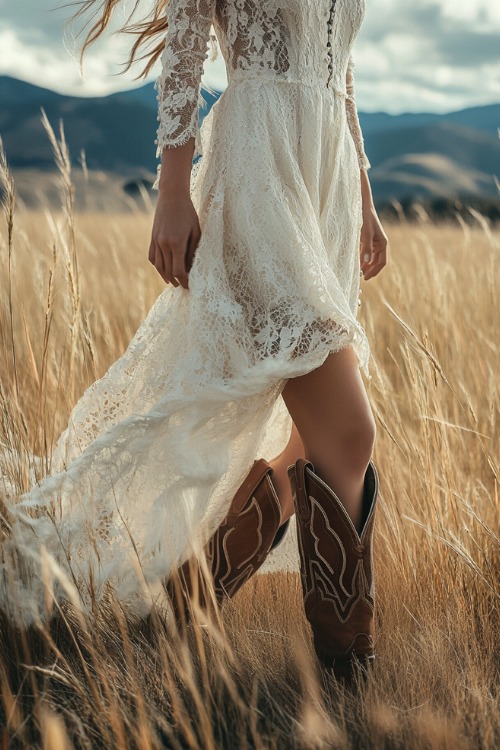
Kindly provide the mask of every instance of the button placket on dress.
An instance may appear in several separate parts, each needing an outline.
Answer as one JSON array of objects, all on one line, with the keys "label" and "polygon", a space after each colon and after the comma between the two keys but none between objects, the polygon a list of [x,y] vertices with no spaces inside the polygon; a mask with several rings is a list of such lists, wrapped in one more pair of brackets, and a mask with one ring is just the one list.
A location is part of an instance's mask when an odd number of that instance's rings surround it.
[{"label": "button placket on dress", "polygon": [[333,55],[332,50],[333,28],[333,21],[336,3],[336,0],[330,0],[330,5],[328,18],[327,23],[327,44],[328,66],[328,77],[326,85],[329,86],[330,81],[333,73]]}]

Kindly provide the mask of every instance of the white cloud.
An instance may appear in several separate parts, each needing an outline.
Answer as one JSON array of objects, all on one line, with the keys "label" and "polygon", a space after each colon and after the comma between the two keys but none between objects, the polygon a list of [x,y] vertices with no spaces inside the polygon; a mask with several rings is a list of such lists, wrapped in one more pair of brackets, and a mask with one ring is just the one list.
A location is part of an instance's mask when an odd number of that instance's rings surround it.
[{"label": "white cloud", "polygon": [[356,95],[359,108],[368,111],[387,111],[395,114],[404,111],[434,111],[443,112],[475,105],[500,102],[500,46],[498,42],[500,27],[500,4],[485,0],[467,0],[466,4],[453,0],[423,0],[408,8],[396,0],[378,0],[367,4],[366,17],[355,44],[354,57],[356,64]]},{"label": "white cloud", "polygon": [[63,47],[59,48],[42,43],[35,43],[27,44],[22,42],[13,30],[0,31],[0,49],[2,49],[2,74],[14,76],[38,85],[65,93],[78,94],[104,94],[109,92],[109,82],[105,79],[112,72],[113,67],[108,56],[94,56],[87,61],[85,68],[85,80],[81,77],[77,61],[71,58]]},{"label": "white cloud", "polygon": [[[489,0],[468,0],[467,2],[459,3],[455,0],[443,0],[439,3],[444,18],[462,21],[469,27],[472,22],[476,30],[486,29],[492,26],[500,27],[500,5]],[[435,5],[437,0],[426,0],[425,5]]]}]

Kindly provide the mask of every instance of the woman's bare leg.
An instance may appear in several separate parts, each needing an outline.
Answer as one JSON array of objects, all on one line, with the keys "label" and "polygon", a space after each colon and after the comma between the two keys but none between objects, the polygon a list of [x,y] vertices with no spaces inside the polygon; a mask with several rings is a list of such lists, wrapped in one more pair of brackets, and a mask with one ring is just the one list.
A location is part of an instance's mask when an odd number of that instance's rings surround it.
[{"label": "woman's bare leg", "polygon": [[287,467],[294,463],[300,458],[305,458],[305,450],[299,432],[293,423],[290,439],[282,453],[269,462],[273,470],[272,480],[276,490],[280,502],[282,515],[282,521],[284,521],[294,514],[295,510],[290,484],[287,473]]},{"label": "woman's bare leg", "polygon": [[330,354],[321,366],[305,375],[288,380],[282,395],[305,448],[305,457],[313,463],[316,472],[331,488],[342,502],[358,531],[362,523],[362,499],[365,473],[372,454],[376,431],[376,426],[359,368],[354,348],[350,346],[340,351]]}]

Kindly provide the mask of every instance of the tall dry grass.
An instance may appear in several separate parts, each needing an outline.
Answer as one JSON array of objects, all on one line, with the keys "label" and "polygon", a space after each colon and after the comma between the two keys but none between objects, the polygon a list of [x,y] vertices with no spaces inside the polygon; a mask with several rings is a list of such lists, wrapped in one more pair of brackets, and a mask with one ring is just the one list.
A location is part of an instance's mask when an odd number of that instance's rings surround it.
[{"label": "tall dry grass", "polygon": [[[378,424],[375,458],[381,481],[376,547],[378,662],[364,689],[356,697],[317,676],[296,574],[257,576],[224,608],[223,622],[192,628],[187,642],[170,633],[158,615],[133,628],[112,600],[91,623],[82,620],[69,608],[61,609],[49,625],[21,633],[4,622],[0,647],[2,748],[291,748],[451,749],[500,747],[499,644],[500,549],[498,479],[499,350],[497,297],[500,238],[477,213],[468,224],[431,225],[423,212],[418,223],[386,225],[392,249],[391,263],[377,279],[364,284],[360,315],[373,347],[372,379],[366,383]],[[151,215],[74,215],[71,172],[63,139],[53,136],[61,175],[61,211],[31,213],[15,211],[15,188],[4,159],[0,167],[6,188],[0,251],[0,384],[1,444],[10,454],[9,477],[20,490],[27,487],[32,454],[45,457],[33,468],[42,475],[50,466],[50,452],[76,398],[121,354],[163,285],[146,261]]]}]

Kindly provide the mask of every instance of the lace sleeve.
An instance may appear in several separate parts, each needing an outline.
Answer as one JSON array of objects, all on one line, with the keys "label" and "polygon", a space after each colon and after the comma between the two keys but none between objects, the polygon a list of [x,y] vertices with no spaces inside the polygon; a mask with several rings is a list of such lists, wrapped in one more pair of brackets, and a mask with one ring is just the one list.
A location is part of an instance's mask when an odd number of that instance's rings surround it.
[{"label": "lace sleeve", "polygon": [[[157,158],[161,158],[163,147],[175,147],[186,143],[191,137],[195,137],[195,151],[193,158],[201,154],[201,145],[198,121],[198,105],[205,105],[200,89],[204,62],[206,57],[215,0],[170,0],[166,7],[166,16],[168,23],[164,48],[161,59],[161,72],[155,84],[157,93],[158,107],[157,154]],[[160,163],[154,188],[158,188],[161,167]]]},{"label": "lace sleeve", "polygon": [[354,141],[358,157],[360,169],[368,170],[371,166],[367,156],[364,150],[364,142],[362,132],[359,121],[355,97],[354,70],[354,63],[351,55],[349,59],[346,77],[346,88],[347,92],[346,105],[346,111],[349,128]]}]

